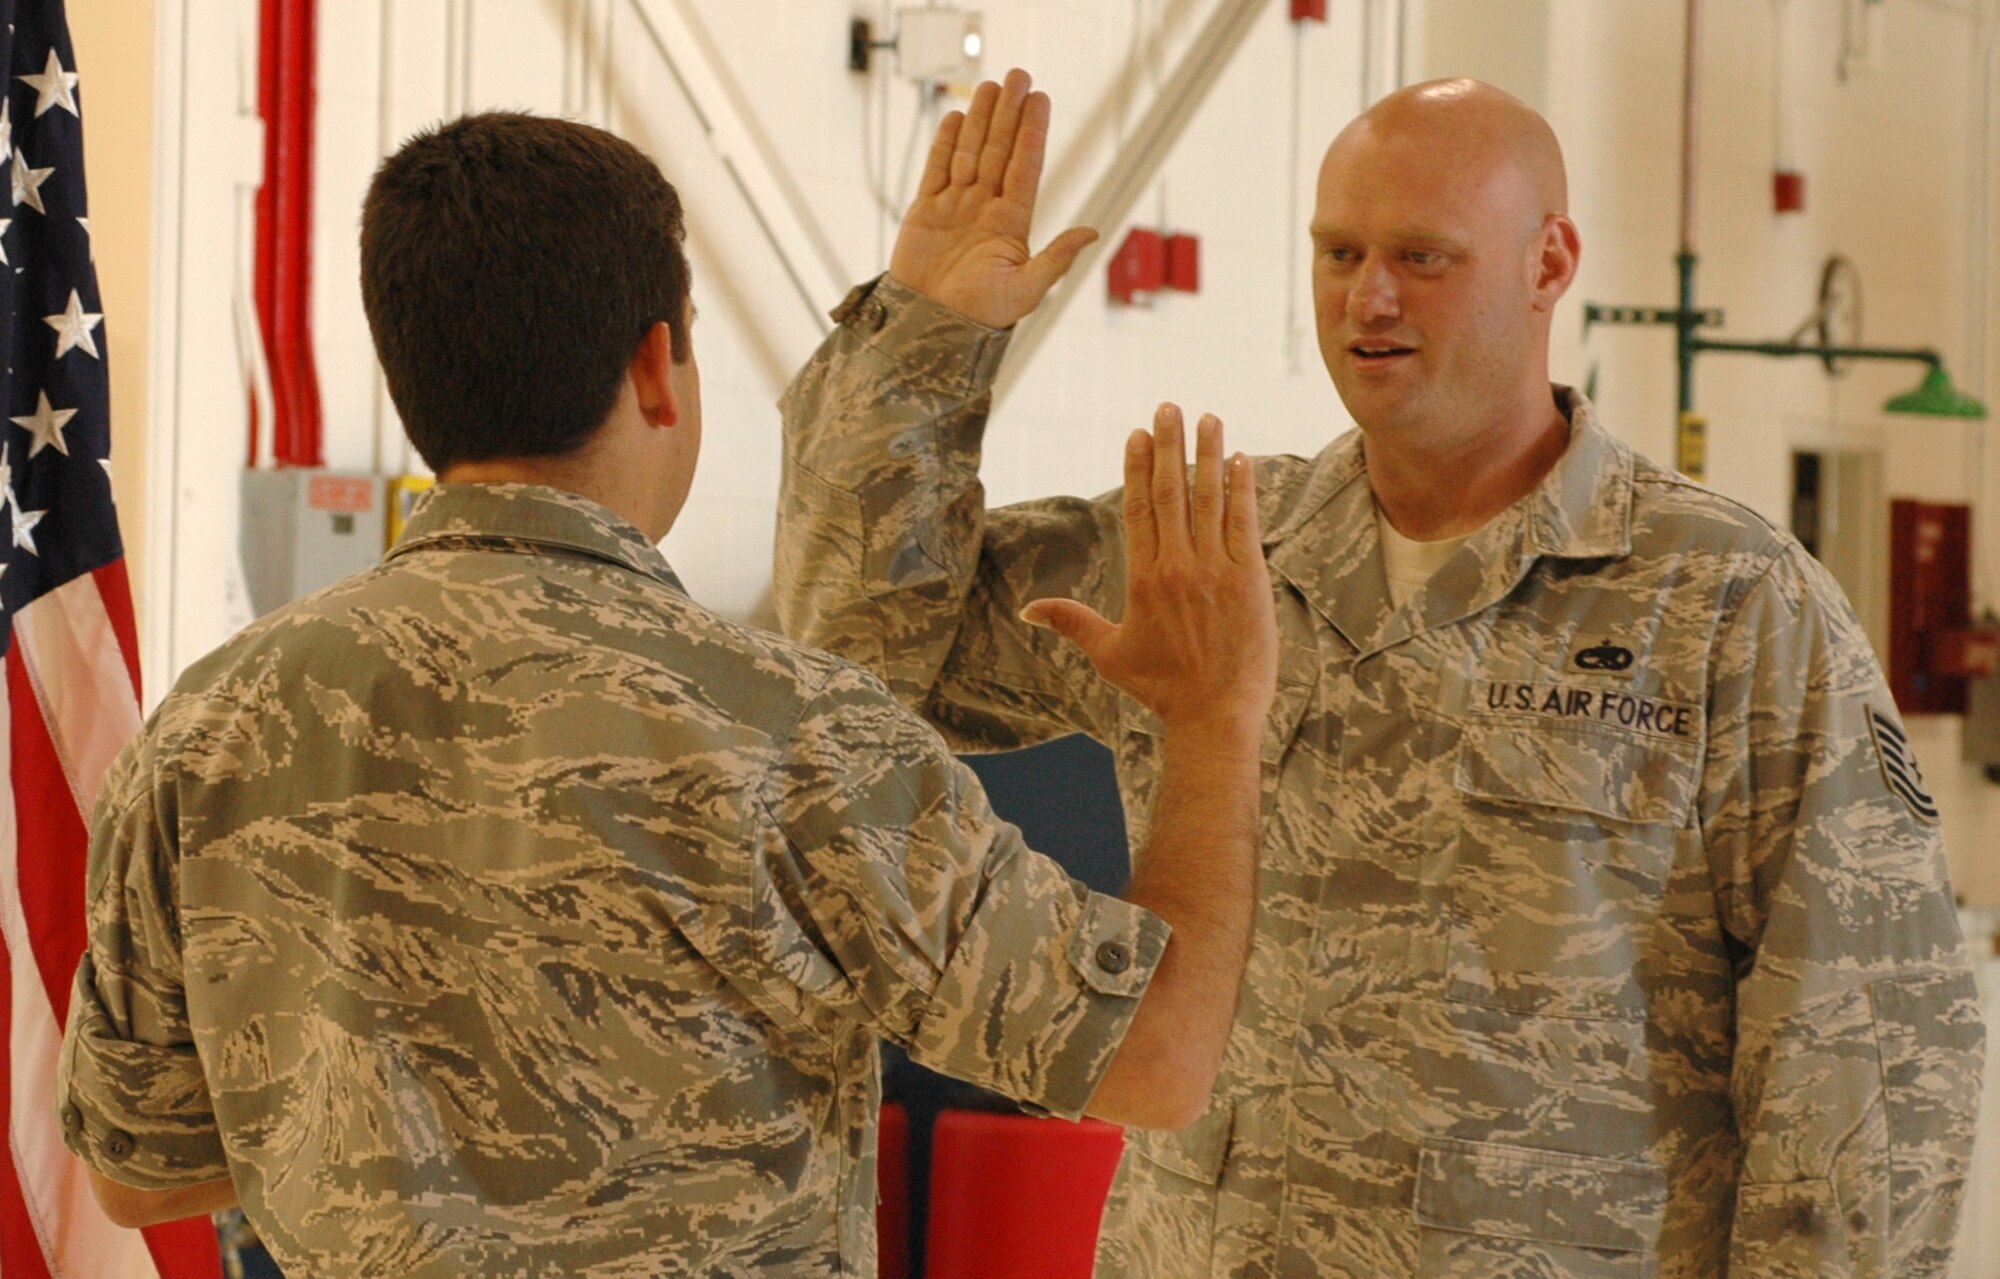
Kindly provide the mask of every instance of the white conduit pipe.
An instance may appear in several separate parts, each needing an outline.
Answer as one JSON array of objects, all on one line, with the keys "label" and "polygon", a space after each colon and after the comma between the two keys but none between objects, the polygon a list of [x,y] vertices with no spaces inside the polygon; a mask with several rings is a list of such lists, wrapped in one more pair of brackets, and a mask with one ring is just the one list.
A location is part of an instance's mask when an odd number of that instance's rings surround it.
[{"label": "white conduit pipe", "polygon": [[[1994,185],[1995,115],[2000,106],[2000,0],[1975,0],[1969,88],[1968,227],[1965,346],[1959,366],[1959,385],[1992,405],[1997,389],[1992,378],[1992,309],[2000,300],[1993,297],[1992,252],[2000,230],[1994,219]],[[1969,472],[1974,478],[1974,545],[1984,551],[1974,555],[1974,613],[2000,605],[1993,588],[1995,560],[2000,558],[2000,546],[1991,545],[1981,533],[1994,527],[1995,496],[1987,474],[1988,454],[1984,423],[1969,424],[1971,459]]]}]

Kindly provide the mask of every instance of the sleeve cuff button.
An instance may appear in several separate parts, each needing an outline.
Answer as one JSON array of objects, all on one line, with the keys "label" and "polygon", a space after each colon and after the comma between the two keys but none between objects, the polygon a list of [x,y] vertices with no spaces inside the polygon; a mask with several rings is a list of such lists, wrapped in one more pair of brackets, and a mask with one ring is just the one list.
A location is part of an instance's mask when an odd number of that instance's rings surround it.
[{"label": "sleeve cuff button", "polygon": [[107,1134],[104,1141],[104,1152],[113,1159],[124,1159],[131,1155],[135,1147],[135,1141],[131,1134],[121,1129],[114,1129]]},{"label": "sleeve cuff button", "polygon": [[71,1136],[77,1135],[83,1129],[83,1117],[79,1107],[72,1103],[62,1105],[59,1116],[60,1123],[64,1133]]}]

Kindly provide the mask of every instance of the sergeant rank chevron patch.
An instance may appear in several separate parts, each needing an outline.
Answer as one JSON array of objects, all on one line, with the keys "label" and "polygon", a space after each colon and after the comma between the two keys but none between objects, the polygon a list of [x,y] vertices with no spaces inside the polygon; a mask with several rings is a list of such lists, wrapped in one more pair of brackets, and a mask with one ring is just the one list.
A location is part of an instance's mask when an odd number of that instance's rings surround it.
[{"label": "sergeant rank chevron patch", "polygon": [[1931,823],[1939,821],[1939,812],[1933,798],[1926,789],[1907,736],[1891,717],[1871,707],[1867,712],[1871,732],[1885,779],[1889,787],[1919,819]]}]

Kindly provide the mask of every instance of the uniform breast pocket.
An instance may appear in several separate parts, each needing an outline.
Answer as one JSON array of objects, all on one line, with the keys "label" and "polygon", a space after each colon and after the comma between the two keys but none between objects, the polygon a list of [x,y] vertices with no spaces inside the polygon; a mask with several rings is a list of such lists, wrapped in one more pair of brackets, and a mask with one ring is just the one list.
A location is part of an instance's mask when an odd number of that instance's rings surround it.
[{"label": "uniform breast pocket", "polygon": [[1571,1018],[1637,1020],[1645,1016],[1643,977],[1649,965],[1649,942],[1675,852],[1688,838],[1698,773],[1697,743],[1630,734],[1611,728],[1499,722],[1468,725],[1452,774],[1460,816],[1448,897],[1451,906],[1447,998],[1524,1013]]},{"label": "uniform breast pocket", "polygon": [[1652,1279],[1659,1269],[1655,1247],[1662,1225],[1667,1194],[1665,1175],[1651,1165],[1495,1144],[1431,1138],[1424,1143],[1414,1204],[1419,1230],[1419,1274],[1440,1279],[1488,1279],[1492,1276],[1562,1276],[1566,1279]]}]

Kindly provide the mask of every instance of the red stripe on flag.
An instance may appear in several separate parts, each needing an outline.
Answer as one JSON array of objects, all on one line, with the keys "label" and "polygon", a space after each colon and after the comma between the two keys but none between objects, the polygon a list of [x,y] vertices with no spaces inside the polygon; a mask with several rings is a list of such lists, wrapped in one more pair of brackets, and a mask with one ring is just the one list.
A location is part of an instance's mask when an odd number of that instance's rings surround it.
[{"label": "red stripe on flag", "polygon": [[122,556],[93,572],[104,609],[110,620],[135,696],[143,704],[138,638],[126,567]]},{"label": "red stripe on flag", "polygon": [[[13,1142],[0,1149],[0,1274],[7,1279],[52,1279],[41,1244],[29,1213],[15,1164]],[[4,979],[11,970],[10,951],[0,937],[0,1085],[12,1077],[11,1047],[13,1015],[12,982]],[[0,1086],[0,1134],[12,1133],[11,1088]]]},{"label": "red stripe on flag", "polygon": [[[72,980],[86,941],[85,906],[87,834],[27,672],[21,643],[11,645],[5,659],[12,733],[11,774],[17,833],[16,865],[29,942],[58,1026],[65,1025]],[[89,672],[56,672],[57,678],[89,678]]]},{"label": "red stripe on flag", "polygon": [[[5,659],[11,727],[11,778],[16,818],[16,873],[33,956],[59,1026],[65,1023],[75,968],[87,938],[84,901],[88,835],[27,672],[23,644],[11,645]],[[222,1279],[221,1258],[212,1222],[205,1215],[146,1229],[143,1238],[162,1279]],[[44,1279],[51,1275],[30,1217],[10,1147],[0,1159],[0,1275],[6,1279]],[[127,667],[124,677],[135,679],[136,636],[122,566],[98,571],[95,584],[109,616]],[[12,1024],[12,985],[0,981],[0,1031]],[[10,1090],[0,1086],[0,1133],[11,1124]],[[0,1038],[0,1082],[12,1077],[7,1041]],[[117,672],[65,672],[67,678],[118,679]]]}]

